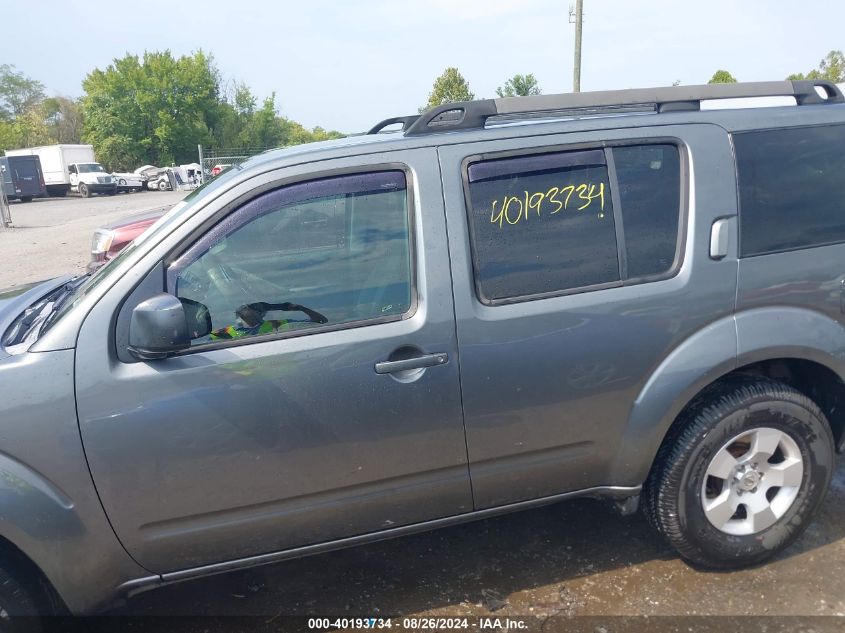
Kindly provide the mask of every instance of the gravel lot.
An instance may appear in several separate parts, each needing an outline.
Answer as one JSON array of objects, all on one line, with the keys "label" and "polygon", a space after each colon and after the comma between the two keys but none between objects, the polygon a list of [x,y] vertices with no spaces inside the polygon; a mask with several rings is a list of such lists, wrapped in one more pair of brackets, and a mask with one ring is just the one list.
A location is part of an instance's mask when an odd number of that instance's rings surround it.
[{"label": "gravel lot", "polygon": [[82,273],[90,257],[92,234],[98,227],[124,217],[160,208],[168,208],[183,198],[186,192],[169,192],[147,191],[147,192],[109,196],[96,196],[87,199],[72,195],[65,198],[52,198],[36,199],[29,203],[11,202],[10,207],[14,228],[6,230],[0,229],[0,289],[70,273]]},{"label": "gravel lot", "polygon": [[[619,517],[598,501],[581,500],[367,546],[174,585],[135,596],[111,614],[117,616],[261,616],[250,620],[169,619],[165,630],[159,617],[132,621],[132,631],[303,630],[303,621],[290,621],[289,616],[385,617],[414,615],[525,618],[530,629],[604,632],[669,630],[818,631],[845,630],[845,617],[806,618],[845,615],[845,586],[841,578],[845,560],[845,469],[841,463],[820,516],[798,543],[774,561],[759,568],[729,573],[704,572],[687,566],[647,528],[642,516]],[[185,194],[152,192],[114,197],[51,199],[11,206],[15,229],[0,232],[0,288],[82,269],[87,261],[92,231],[100,225],[125,216],[174,204]],[[113,631],[116,620],[107,618],[89,622],[91,630]],[[761,619],[732,621],[729,616],[798,616],[798,620]],[[548,617],[576,619],[563,621],[566,626],[544,627]],[[684,621],[660,616],[719,616]],[[614,616],[649,616],[645,619],[621,620]]]}]

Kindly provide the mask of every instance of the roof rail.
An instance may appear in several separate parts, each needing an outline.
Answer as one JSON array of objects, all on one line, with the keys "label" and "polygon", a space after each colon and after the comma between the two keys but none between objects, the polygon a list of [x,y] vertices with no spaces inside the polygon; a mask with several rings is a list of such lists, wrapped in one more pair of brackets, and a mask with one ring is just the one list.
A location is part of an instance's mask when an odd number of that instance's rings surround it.
[{"label": "roof rail", "polygon": [[798,105],[845,103],[845,96],[833,82],[819,80],[781,81],[663,87],[653,88],[500,98],[445,104],[428,110],[402,129],[406,136],[484,128],[487,119],[494,117],[501,120],[581,116],[635,112],[663,112],[700,109],[700,101],[718,99],[788,96],[795,98]]},{"label": "roof rail", "polygon": [[366,134],[376,134],[380,132],[385,128],[396,123],[402,123],[402,127],[401,131],[405,132],[421,115],[409,115],[411,116],[393,117],[381,121],[371,128]]}]

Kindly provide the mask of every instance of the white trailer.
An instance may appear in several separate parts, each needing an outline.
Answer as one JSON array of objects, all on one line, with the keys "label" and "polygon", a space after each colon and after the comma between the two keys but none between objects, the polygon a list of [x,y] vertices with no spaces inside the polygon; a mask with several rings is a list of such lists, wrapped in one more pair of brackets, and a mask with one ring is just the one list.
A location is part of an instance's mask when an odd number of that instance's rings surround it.
[{"label": "white trailer", "polygon": [[6,156],[35,155],[39,156],[48,194],[52,196],[65,196],[69,190],[77,191],[87,198],[93,193],[104,193],[113,194],[116,189],[115,181],[95,159],[93,146],[82,144],[60,144],[5,151]]}]

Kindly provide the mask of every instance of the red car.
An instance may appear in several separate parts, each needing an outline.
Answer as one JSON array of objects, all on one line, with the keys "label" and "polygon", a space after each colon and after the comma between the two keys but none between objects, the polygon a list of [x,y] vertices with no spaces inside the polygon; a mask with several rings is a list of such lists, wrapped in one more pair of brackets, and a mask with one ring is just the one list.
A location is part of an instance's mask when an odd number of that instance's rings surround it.
[{"label": "red car", "polygon": [[88,272],[93,272],[112,258],[126,246],[154,223],[165,213],[160,209],[129,217],[104,226],[95,231],[92,242],[91,259],[87,266]]}]

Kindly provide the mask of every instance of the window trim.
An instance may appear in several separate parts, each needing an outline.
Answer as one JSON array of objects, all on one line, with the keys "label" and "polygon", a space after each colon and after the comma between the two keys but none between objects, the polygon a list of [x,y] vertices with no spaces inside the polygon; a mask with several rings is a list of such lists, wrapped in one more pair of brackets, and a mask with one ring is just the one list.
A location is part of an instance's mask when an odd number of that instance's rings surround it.
[{"label": "window trim", "polygon": [[334,177],[361,174],[371,174],[388,171],[401,171],[405,176],[406,208],[408,224],[408,237],[410,289],[410,304],[408,310],[401,314],[370,318],[336,324],[317,325],[313,327],[255,336],[204,343],[175,353],[171,356],[177,357],[229,348],[358,328],[408,320],[416,314],[419,306],[418,278],[417,233],[415,222],[417,217],[416,190],[416,180],[412,169],[405,163],[392,162],[343,168],[330,169],[273,180],[246,193],[220,209],[175,246],[162,260],[162,286],[164,292],[175,295],[169,283],[169,269],[200,240],[224,220],[250,202],[270,191],[293,185]]},{"label": "window trim", "polygon": [[738,130],[734,130],[729,133],[731,152],[733,161],[736,191],[737,213],[737,256],[738,260],[760,257],[777,254],[793,252],[845,244],[845,238],[823,243],[770,250],[748,254],[743,254],[742,227],[742,198],[740,194],[740,181],[739,168],[735,142],[735,137],[749,134],[765,132],[773,132],[785,130],[799,130],[826,127],[845,127],[845,122],[836,121],[821,123],[816,123],[805,125],[771,126]]},{"label": "window trim", "polygon": [[[689,165],[688,146],[678,137],[654,136],[608,141],[546,145],[535,147],[524,147],[512,150],[481,152],[465,156],[461,161],[461,174],[465,211],[464,215],[468,230],[468,250],[476,300],[484,306],[493,307],[566,296],[661,281],[677,277],[684,263],[689,219]],[[642,146],[643,145],[672,145],[678,150],[679,164],[679,190],[680,196],[678,230],[674,260],[668,270],[659,274],[625,278],[615,281],[553,291],[496,299],[485,297],[482,291],[475,264],[475,231],[470,215],[472,209],[469,176],[469,167],[473,162],[574,151],[604,150],[616,226],[617,258],[622,274],[622,260],[625,260],[627,273],[627,254],[624,243],[624,225],[620,225],[622,210],[615,164],[611,150],[616,147]]]}]

